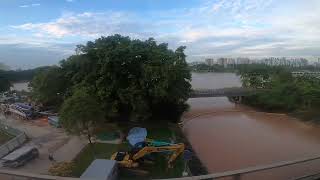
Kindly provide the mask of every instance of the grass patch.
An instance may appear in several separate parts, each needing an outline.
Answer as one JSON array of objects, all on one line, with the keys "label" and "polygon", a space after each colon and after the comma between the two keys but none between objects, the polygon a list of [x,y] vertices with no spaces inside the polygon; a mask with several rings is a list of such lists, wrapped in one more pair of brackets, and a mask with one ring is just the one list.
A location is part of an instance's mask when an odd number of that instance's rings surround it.
[{"label": "grass patch", "polygon": [[[155,153],[151,155],[154,160],[154,164],[141,164],[140,169],[148,171],[149,175],[146,177],[138,177],[131,174],[125,173],[120,171],[120,179],[126,180],[127,179],[139,179],[162,178],[169,178],[180,177],[184,169],[184,162],[182,158],[183,157],[179,157],[174,164],[174,168],[170,169],[167,168],[167,155],[162,153]],[[89,145],[85,147],[81,153],[77,157],[75,160],[76,167],[73,170],[73,176],[78,177],[82,174],[91,163],[95,159],[110,159],[111,155],[115,152],[120,151],[129,151],[129,143],[125,142],[119,145],[112,144],[98,143],[94,144],[94,156],[92,149]],[[153,127],[139,126],[142,127],[146,127],[148,131],[148,138],[158,140],[165,141],[169,141],[172,137],[173,132],[167,127]],[[129,126],[122,128],[129,128]]]},{"label": "grass patch", "polygon": [[14,137],[10,135],[9,135],[6,133],[2,131],[0,131],[0,145],[4,144],[5,143],[11,139]]},{"label": "grass patch", "polygon": [[93,149],[93,151],[89,144],[83,149],[81,153],[77,156],[75,160],[76,166],[73,171],[73,176],[78,177],[80,177],[82,174],[91,163],[94,159],[110,159],[111,155],[115,152],[120,151],[124,151],[128,150],[128,144],[124,143],[119,145],[113,144],[99,143],[95,143]]}]

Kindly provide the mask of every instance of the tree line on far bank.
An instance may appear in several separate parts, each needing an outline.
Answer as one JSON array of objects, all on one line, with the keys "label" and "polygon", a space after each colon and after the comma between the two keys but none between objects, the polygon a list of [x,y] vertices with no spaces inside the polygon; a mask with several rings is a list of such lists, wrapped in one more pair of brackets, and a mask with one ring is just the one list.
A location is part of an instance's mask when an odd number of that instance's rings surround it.
[{"label": "tree line on far bank", "polygon": [[47,67],[41,67],[32,69],[24,70],[9,70],[6,68],[1,68],[1,67],[6,65],[1,65],[1,63],[0,62],[0,92],[4,92],[9,90],[13,83],[17,82],[30,81],[32,80],[36,73],[43,70],[49,68]]},{"label": "tree line on far bank", "polygon": [[279,68],[288,71],[315,71],[319,72],[320,71],[320,67],[314,66],[313,65],[301,66],[293,67],[295,66],[279,66],[275,65],[257,64],[233,64],[225,65],[227,66],[217,64],[209,65],[205,63],[200,63],[198,64],[189,64],[190,69],[194,72],[233,72],[237,73],[238,72],[243,71],[243,69],[259,69],[263,68],[270,69],[277,69]]},{"label": "tree line on far bank", "polygon": [[280,67],[258,66],[253,67],[248,67],[240,69],[239,73],[244,87],[247,87],[261,89],[266,89],[266,91],[259,91],[255,94],[251,96],[245,97],[243,102],[252,106],[260,108],[269,111],[301,112],[319,112],[320,108],[320,77],[313,75],[293,76],[290,70]]}]

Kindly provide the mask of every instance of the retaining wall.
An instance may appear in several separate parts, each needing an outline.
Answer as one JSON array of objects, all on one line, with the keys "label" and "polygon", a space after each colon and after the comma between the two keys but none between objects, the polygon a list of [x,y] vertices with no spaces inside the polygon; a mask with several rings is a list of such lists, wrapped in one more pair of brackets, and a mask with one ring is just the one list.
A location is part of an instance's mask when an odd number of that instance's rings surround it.
[{"label": "retaining wall", "polygon": [[11,127],[2,123],[0,123],[0,130],[6,133],[11,136],[13,136],[15,137],[4,144],[0,146],[0,158],[1,158],[5,156],[14,150],[18,148],[27,141],[27,135],[23,132],[17,129]]}]

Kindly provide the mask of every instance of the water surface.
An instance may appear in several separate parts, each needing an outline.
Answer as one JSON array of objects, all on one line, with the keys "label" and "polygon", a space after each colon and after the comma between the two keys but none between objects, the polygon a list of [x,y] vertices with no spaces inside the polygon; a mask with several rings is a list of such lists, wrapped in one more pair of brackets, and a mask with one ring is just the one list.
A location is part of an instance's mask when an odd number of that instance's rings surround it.
[{"label": "water surface", "polygon": [[12,90],[20,91],[24,90],[25,91],[29,91],[28,86],[29,82],[16,82],[18,83],[13,83],[11,89]]},{"label": "water surface", "polygon": [[[245,168],[255,166],[293,160],[320,155],[320,127],[318,126],[304,123],[286,115],[265,113],[256,111],[251,108],[241,105],[236,105],[230,102],[224,97],[217,98],[207,98],[189,99],[188,103],[191,107],[189,112],[184,115],[184,130],[194,149],[197,154],[210,173],[214,173]],[[243,179],[288,179],[301,176],[320,171],[320,161],[316,161],[307,163],[246,175]],[[194,88],[217,88],[241,86],[240,79],[236,75],[228,73],[219,74],[211,73],[204,74],[193,74],[193,79],[192,84]]]}]

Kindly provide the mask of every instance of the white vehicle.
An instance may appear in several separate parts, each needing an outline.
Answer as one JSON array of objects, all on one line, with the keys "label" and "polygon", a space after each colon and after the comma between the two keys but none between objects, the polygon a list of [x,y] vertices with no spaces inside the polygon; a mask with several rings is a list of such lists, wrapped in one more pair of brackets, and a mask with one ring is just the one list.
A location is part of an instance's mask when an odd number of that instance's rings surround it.
[{"label": "white vehicle", "polygon": [[9,167],[14,168],[22,166],[26,164],[27,162],[32,160],[38,157],[39,156],[39,152],[37,148],[33,146],[24,146],[14,151],[3,158],[2,157],[3,162],[4,163],[2,163],[4,167]]}]

